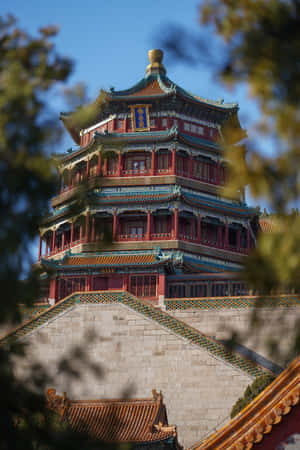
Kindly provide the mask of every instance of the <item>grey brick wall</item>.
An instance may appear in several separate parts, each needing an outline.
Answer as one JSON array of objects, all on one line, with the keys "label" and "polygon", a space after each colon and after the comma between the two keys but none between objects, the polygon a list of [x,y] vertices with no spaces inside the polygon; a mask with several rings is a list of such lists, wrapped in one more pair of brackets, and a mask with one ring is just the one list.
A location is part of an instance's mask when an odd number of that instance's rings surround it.
[{"label": "grey brick wall", "polygon": [[[29,344],[26,361],[16,363],[17,374],[23,377],[32,362],[40,362],[46,366],[48,372],[53,378],[50,385],[60,392],[66,391],[69,397],[75,399],[86,399],[132,397],[151,397],[151,389],[162,390],[168,414],[169,424],[177,424],[180,443],[186,447],[191,445],[227,420],[232,406],[252,379],[244,373],[221,360],[215,358],[207,352],[169,332],[155,323],[119,304],[101,305],[77,305],[47,324],[27,335],[23,340]],[[80,378],[72,378],[62,371],[59,362],[63,357],[68,357],[77,346],[83,347],[83,359],[76,363],[76,357],[72,358],[73,363],[80,373]],[[97,375],[89,366],[87,360],[102,367],[102,376]],[[191,316],[185,312],[184,317],[189,321]],[[177,313],[182,318],[182,313]]]}]

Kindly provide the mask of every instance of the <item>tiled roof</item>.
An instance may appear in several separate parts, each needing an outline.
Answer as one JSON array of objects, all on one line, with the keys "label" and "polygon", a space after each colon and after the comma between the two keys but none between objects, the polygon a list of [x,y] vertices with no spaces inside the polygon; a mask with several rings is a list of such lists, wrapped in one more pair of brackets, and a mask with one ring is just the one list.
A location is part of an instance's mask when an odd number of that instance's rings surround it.
[{"label": "tiled roof", "polygon": [[86,434],[95,440],[101,440],[105,442],[150,442],[166,440],[172,438],[176,438],[176,427],[168,425],[165,406],[162,402],[162,395],[153,390],[153,398],[146,399],[110,400],[70,400],[64,395],[59,397],[54,389],[49,389],[47,393],[48,405],[49,408],[55,410],[60,414],[61,420],[67,420],[74,431]]},{"label": "tiled roof", "polygon": [[95,145],[95,143],[104,144],[112,143],[116,145],[119,143],[138,142],[143,143],[148,142],[153,143],[153,141],[158,142],[166,142],[170,141],[174,138],[181,140],[185,143],[201,148],[205,147],[210,150],[216,152],[220,152],[221,148],[218,144],[202,138],[192,137],[180,132],[177,126],[173,126],[172,128],[164,130],[139,132],[129,132],[121,133],[113,132],[105,134],[96,131],[93,136],[93,137],[86,146],[80,147],[75,151],[70,154],[66,154],[60,159],[60,163],[71,161],[84,153]]},{"label": "tiled roof", "polygon": [[214,356],[221,359],[252,376],[256,377],[265,373],[265,369],[259,364],[237,353],[231,351],[222,343],[210,337],[191,327],[184,322],[173,317],[161,310],[147,304],[137,298],[128,292],[118,291],[96,291],[94,292],[80,292],[74,293],[59,302],[43,313],[25,323],[21,326],[7,334],[0,342],[3,345],[7,344],[12,340],[24,337],[29,333],[41,325],[46,323],[71,307],[77,304],[84,303],[120,303],[152,320],[173,333],[187,340],[191,343],[206,350]]},{"label": "tiled roof", "polygon": [[137,91],[132,93],[131,96],[148,96],[160,94],[165,94],[165,93],[161,88],[157,80],[153,80],[153,81],[144,87]]},{"label": "tiled roof", "polygon": [[162,74],[152,74],[144,78],[127,90],[116,91],[112,91],[108,94],[112,100],[129,98],[135,95],[138,97],[153,95],[154,94],[146,88],[156,82],[160,89],[155,84],[156,95],[160,96],[173,95],[177,93],[186,98],[200,104],[216,108],[220,110],[236,110],[238,106],[237,103],[225,103],[221,100],[217,101],[212,100],[192,94],[174,83],[169,78]]},{"label": "tiled roof", "polygon": [[182,197],[186,203],[195,206],[203,206],[207,209],[212,210],[219,210],[225,213],[229,211],[231,214],[239,216],[250,217],[257,213],[254,208],[247,207],[247,206],[234,203],[229,204],[221,200],[206,198],[198,194],[194,193],[183,193]]},{"label": "tiled roof", "polygon": [[271,307],[300,307],[300,296],[287,295],[286,296],[270,297],[229,297],[207,298],[187,298],[169,299],[165,299],[166,310],[204,309],[240,308],[247,308],[261,306],[268,308]]},{"label": "tiled roof", "polygon": [[[275,448],[263,443],[269,438],[272,433],[276,432],[276,428],[279,427],[283,417],[296,409],[300,408],[299,402],[300,398],[300,358],[298,357],[289,367],[278,376],[275,380],[235,417],[227,424],[209,437],[203,440],[191,447],[192,450],[211,450],[216,449],[247,450],[253,447],[255,449],[257,444],[261,448]],[[283,432],[281,439],[284,439]],[[297,430],[299,430],[299,422]]]},{"label": "tiled roof", "polygon": [[179,135],[183,141],[188,143],[191,144],[196,144],[197,146],[204,147],[202,146],[210,148],[217,150],[220,150],[220,144],[217,142],[213,142],[206,139],[195,136],[193,136],[181,132]]},{"label": "tiled roof", "polygon": [[112,266],[125,265],[148,264],[152,264],[158,261],[153,254],[135,254],[129,255],[121,255],[99,256],[87,257],[73,256],[66,259],[63,263],[63,265],[73,266],[92,265],[108,265]]}]

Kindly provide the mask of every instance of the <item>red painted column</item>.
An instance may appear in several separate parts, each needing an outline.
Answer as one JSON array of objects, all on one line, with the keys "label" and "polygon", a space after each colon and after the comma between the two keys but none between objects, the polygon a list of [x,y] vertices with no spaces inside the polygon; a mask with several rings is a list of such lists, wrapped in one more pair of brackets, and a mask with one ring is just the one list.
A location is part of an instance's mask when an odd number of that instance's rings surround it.
[{"label": "red painted column", "polygon": [[173,175],[175,175],[176,171],[176,150],[174,147],[172,150],[172,156],[171,173]]},{"label": "red painted column", "polygon": [[120,151],[118,154],[118,165],[117,176],[120,177],[122,173],[122,155]]},{"label": "red painted column", "polygon": [[56,280],[55,278],[50,280],[49,296],[49,300],[50,300],[52,304],[54,304],[56,299]]},{"label": "red painted column", "polygon": [[124,274],[123,277],[123,290],[125,291],[129,291],[129,279],[128,274]]},{"label": "red painted column", "polygon": [[177,240],[178,238],[178,208],[175,208],[174,213],[174,239]]},{"label": "red painted column", "polygon": [[62,250],[64,250],[65,242],[65,232],[63,232],[62,235]]},{"label": "red painted column", "polygon": [[228,222],[226,219],[225,230],[225,246],[226,250],[228,248],[229,240],[229,233]]},{"label": "red painted column", "polygon": [[91,239],[93,243],[95,240],[95,218],[93,215],[92,220],[92,226]]},{"label": "red painted column", "polygon": [[53,253],[55,250],[55,244],[56,234],[56,230],[54,229],[52,233],[52,245],[51,252]]},{"label": "red painted column", "polygon": [[87,161],[86,172],[86,179],[90,178],[89,177],[90,162],[89,158]]},{"label": "red painted column", "polygon": [[154,176],[155,174],[155,151],[156,150],[152,149],[151,158],[151,175]]},{"label": "red painted column", "polygon": [[163,273],[158,275],[158,296],[161,297],[159,296],[165,297],[165,274]]},{"label": "red painted column", "polygon": [[83,226],[81,223],[80,228],[80,241],[82,241],[83,233]]},{"label": "red painted column", "polygon": [[85,242],[87,243],[89,239],[89,210],[86,215],[86,221],[85,236]]},{"label": "red painted column", "polygon": [[73,244],[74,234],[74,224],[72,221],[71,226],[71,231],[70,242],[70,246],[74,245]]},{"label": "red painted column", "polygon": [[117,235],[117,211],[114,211],[113,220],[113,234],[112,238],[115,242]]},{"label": "red painted column", "polygon": [[99,153],[98,156],[97,174],[97,176],[100,176],[101,174],[102,157],[101,152],[99,152]]},{"label": "red painted column", "polygon": [[39,255],[38,259],[40,262],[41,257],[42,247],[42,238],[40,234],[39,239]]},{"label": "red painted column", "polygon": [[146,240],[150,240],[151,238],[151,212],[149,209],[147,212],[147,225]]},{"label": "red painted column", "polygon": [[104,158],[103,171],[103,175],[106,176],[107,176],[107,158]]},{"label": "red painted column", "polygon": [[201,234],[201,217],[202,216],[198,215],[197,222],[197,238],[199,243],[201,243],[202,239]]},{"label": "red painted column", "polygon": [[216,181],[217,185],[220,185],[220,162],[218,159],[217,164],[217,179]]},{"label": "red painted column", "polygon": [[86,278],[86,291],[91,291],[92,289],[92,276],[90,275],[89,274]]},{"label": "red painted column", "polygon": [[247,230],[247,250],[249,253],[250,247],[250,226],[248,223]]},{"label": "red painted column", "polygon": [[192,220],[191,232],[192,236],[191,237],[192,241],[195,241],[196,239],[196,235],[195,237],[196,231],[195,220],[194,216]]},{"label": "red painted column", "polygon": [[189,178],[192,178],[193,176],[193,156],[194,155],[190,154],[189,159]]}]

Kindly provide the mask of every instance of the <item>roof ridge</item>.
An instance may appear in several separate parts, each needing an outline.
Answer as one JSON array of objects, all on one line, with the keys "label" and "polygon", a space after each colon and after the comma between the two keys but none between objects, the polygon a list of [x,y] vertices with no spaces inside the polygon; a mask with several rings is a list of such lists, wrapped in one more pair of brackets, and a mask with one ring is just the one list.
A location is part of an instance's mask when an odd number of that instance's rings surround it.
[{"label": "roof ridge", "polygon": [[[14,337],[19,338],[23,330],[24,335],[33,330],[33,329],[37,327],[30,327],[41,320],[38,320],[50,316],[48,320],[67,309],[75,303],[77,302],[77,298],[73,298],[74,293],[71,294],[55,304],[51,306],[44,311],[39,312],[35,315],[23,323],[17,326],[12,330],[0,337],[0,346],[9,343],[10,339]],[[44,323],[47,321],[45,319]]]},{"label": "roof ridge", "polygon": [[[259,364],[240,355],[236,352],[232,352],[222,343],[211,337],[209,337],[203,333],[187,324],[183,321],[173,317],[166,312],[144,303],[139,299],[126,291],[125,295],[135,301],[142,309],[142,313],[155,320],[163,326],[169,329],[179,335],[189,340],[190,342],[203,347],[211,353],[218,357],[226,360],[226,361],[253,376],[263,375],[262,374],[269,372]],[[123,299],[118,301],[124,303]],[[126,302],[127,306],[131,306]],[[156,317],[160,314],[160,318]],[[167,319],[163,322],[163,318]]]},{"label": "roof ridge", "polygon": [[193,327],[161,310],[147,304],[127,291],[119,290],[121,291],[104,291],[74,292],[67,297],[61,300],[47,310],[35,316],[20,326],[9,332],[0,339],[0,345],[7,344],[13,339],[21,338],[41,325],[65,311],[77,303],[109,303],[118,302],[134,310],[155,321],[172,332],[188,340],[189,342],[207,350],[213,355],[224,360],[228,363],[247,373],[252,376],[258,376],[263,374],[268,371],[258,363],[227,349],[225,345],[213,338],[206,335]]}]

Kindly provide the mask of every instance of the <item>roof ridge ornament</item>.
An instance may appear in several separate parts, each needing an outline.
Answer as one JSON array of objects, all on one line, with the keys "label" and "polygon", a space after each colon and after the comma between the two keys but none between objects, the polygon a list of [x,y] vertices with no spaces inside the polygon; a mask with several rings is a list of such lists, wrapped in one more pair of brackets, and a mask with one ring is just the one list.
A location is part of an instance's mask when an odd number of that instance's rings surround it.
[{"label": "roof ridge ornament", "polygon": [[161,74],[165,75],[166,74],[166,70],[162,63],[163,57],[163,51],[159,49],[153,49],[148,51],[148,56],[150,63],[147,67],[146,70],[146,77],[147,77],[154,74]]},{"label": "roof ridge ornament", "polygon": [[177,90],[176,84],[172,82],[166,77],[165,77],[170,83],[169,87],[164,83],[162,78],[159,73],[157,79],[160,88],[166,93],[169,94],[176,94]]}]

